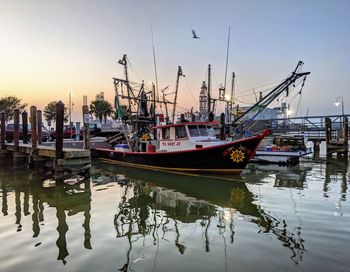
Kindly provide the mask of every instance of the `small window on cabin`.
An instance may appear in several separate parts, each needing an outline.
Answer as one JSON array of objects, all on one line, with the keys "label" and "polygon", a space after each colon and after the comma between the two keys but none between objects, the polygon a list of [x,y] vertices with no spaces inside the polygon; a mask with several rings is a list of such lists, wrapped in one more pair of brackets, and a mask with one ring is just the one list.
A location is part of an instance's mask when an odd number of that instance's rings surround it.
[{"label": "small window on cabin", "polygon": [[199,132],[197,125],[189,125],[188,127],[190,136],[193,137],[198,137],[200,135]]},{"label": "small window on cabin", "polygon": [[168,126],[167,128],[163,128],[162,131],[162,139],[165,140],[170,139],[170,129]]},{"label": "small window on cabin", "polygon": [[186,138],[187,136],[185,126],[176,126],[175,129],[175,133],[176,139],[182,138]]},{"label": "small window on cabin", "polygon": [[206,126],[204,125],[199,125],[198,128],[199,128],[200,136],[208,136],[208,132]]}]

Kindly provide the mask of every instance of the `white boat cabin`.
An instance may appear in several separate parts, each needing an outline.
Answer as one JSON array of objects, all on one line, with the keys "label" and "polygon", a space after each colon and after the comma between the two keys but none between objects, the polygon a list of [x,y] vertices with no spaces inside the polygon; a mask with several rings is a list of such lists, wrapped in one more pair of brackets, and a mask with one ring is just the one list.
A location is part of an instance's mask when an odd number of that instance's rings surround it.
[{"label": "white boat cabin", "polygon": [[189,150],[193,149],[209,147],[214,145],[223,144],[224,142],[217,139],[215,130],[213,126],[218,124],[215,122],[186,122],[184,123],[172,124],[154,127],[157,131],[157,137],[159,146],[156,147],[158,148],[157,152],[177,151],[184,150]]}]

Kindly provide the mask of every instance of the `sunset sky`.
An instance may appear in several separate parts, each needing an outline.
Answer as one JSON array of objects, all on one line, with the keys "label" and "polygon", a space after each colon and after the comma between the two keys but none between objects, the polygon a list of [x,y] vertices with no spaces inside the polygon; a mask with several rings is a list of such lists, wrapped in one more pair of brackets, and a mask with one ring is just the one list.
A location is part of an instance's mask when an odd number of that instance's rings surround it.
[{"label": "sunset sky", "polygon": [[[198,0],[102,0],[98,1],[62,0],[0,0],[0,96],[15,95],[27,103],[42,108],[52,100],[61,100],[68,105],[69,92],[73,94],[74,118],[79,120],[81,113],[82,96],[87,95],[89,100],[93,100],[96,93],[104,92],[107,100],[113,103],[114,91],[112,77],[123,77],[122,66],[116,62],[126,53],[131,62],[130,77],[133,81],[155,82],[152,49],[151,24],[153,29],[160,89],[169,85],[171,90],[175,88],[177,66],[181,65],[186,78],[180,80],[179,110],[198,108],[197,102],[201,84],[206,78],[208,64],[212,64],[213,76],[213,91],[217,90],[220,83],[224,83],[227,35],[229,25],[231,30],[228,79],[233,71],[237,74],[237,93],[283,79],[293,70],[299,60],[305,61],[303,71],[312,71],[306,83],[302,97],[303,115],[308,110],[308,115],[340,114],[341,110],[333,105],[338,96],[342,96],[347,114],[350,106],[350,1],[289,0],[218,0],[214,1]],[[240,98],[248,104],[254,102],[254,96]],[[201,39],[192,39],[191,29],[195,29]]]}]

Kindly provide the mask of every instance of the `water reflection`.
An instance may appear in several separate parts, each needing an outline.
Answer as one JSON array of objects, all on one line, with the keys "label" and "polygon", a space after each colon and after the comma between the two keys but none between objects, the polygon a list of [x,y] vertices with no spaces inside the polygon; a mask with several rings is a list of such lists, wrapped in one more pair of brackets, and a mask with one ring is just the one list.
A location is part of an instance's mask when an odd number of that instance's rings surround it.
[{"label": "water reflection", "polygon": [[323,189],[324,193],[324,197],[329,197],[329,191],[331,183],[337,184],[340,179],[341,189],[339,201],[345,201],[346,199],[346,194],[348,186],[347,184],[348,180],[347,173],[348,175],[348,162],[347,160],[337,159],[328,158],[327,161],[325,171],[325,179]]},{"label": "water reflection", "polygon": [[[260,228],[259,233],[267,235],[273,234],[282,245],[291,250],[291,259],[296,263],[300,262],[305,248],[304,241],[301,237],[301,227],[296,232],[288,229],[287,221],[278,219],[254,204],[256,198],[248,189],[242,178],[238,176],[229,180],[223,177],[215,178],[199,176],[177,175],[155,172],[146,172],[142,170],[119,168],[115,166],[108,166],[104,165],[99,167],[98,175],[108,177],[111,181],[113,176],[122,177],[128,177],[131,181],[125,188],[125,192],[114,221],[117,237],[126,237],[129,245],[126,255],[126,263],[119,269],[125,272],[130,265],[130,256],[133,246],[133,237],[152,235],[154,244],[160,244],[155,234],[162,233],[161,237],[167,236],[167,232],[176,232],[173,243],[177,248],[180,254],[186,254],[186,245],[180,243],[183,239],[178,226],[179,223],[188,223],[197,224],[203,231],[203,246],[206,252],[211,252],[211,239],[210,235],[215,227],[218,234],[224,238],[224,246],[226,246],[225,232],[229,233],[229,242],[234,244],[234,216],[244,216],[244,220],[255,224]],[[127,197],[132,190],[132,197]]]},{"label": "water reflection", "polygon": [[[25,169],[14,169],[8,168],[6,172],[0,172],[0,178],[2,193],[2,212],[4,216],[8,216],[8,196],[9,192],[13,192],[15,197],[15,222],[18,231],[22,231],[22,214],[26,216],[30,215],[30,206],[32,206],[32,226],[33,238],[40,236],[40,224],[44,222],[44,204],[50,207],[56,208],[57,226],[58,237],[56,243],[58,250],[57,260],[61,260],[65,264],[66,258],[69,254],[67,247],[66,234],[69,228],[66,221],[66,215],[71,216],[81,212],[84,213],[84,221],[83,225],[84,231],[84,248],[91,249],[90,213],[91,207],[91,194],[89,182],[83,184],[79,183],[74,185],[60,184],[56,184],[50,187],[43,186],[43,178],[39,174],[31,172],[28,177],[29,172]],[[10,171],[12,175],[7,175]],[[21,200],[23,200],[23,211],[22,204]],[[35,245],[37,247],[40,243]]]},{"label": "water reflection", "polygon": [[[27,229],[23,227],[26,218],[30,219],[30,232],[33,238],[41,237],[44,224],[54,208],[55,214],[54,228],[57,236],[53,243],[57,259],[65,265],[72,250],[69,244],[73,242],[68,239],[69,223],[68,217],[82,214],[83,240],[82,249],[92,250],[91,220],[94,216],[98,218],[98,214],[91,211],[91,198],[92,192],[99,196],[106,196],[112,189],[122,193],[120,199],[115,199],[116,194],[112,195],[112,201],[116,202],[117,208],[108,210],[97,201],[93,204],[99,206],[97,210],[106,212],[111,219],[107,224],[114,228],[112,232],[118,241],[118,246],[123,245],[123,256],[118,258],[118,270],[123,271],[133,270],[138,262],[154,253],[153,269],[156,267],[158,253],[165,249],[169,252],[174,251],[184,259],[194,253],[194,247],[214,258],[219,252],[224,252],[226,271],[228,255],[232,257],[233,244],[237,245],[237,231],[241,221],[252,226],[246,235],[262,237],[263,243],[270,238],[284,248],[292,262],[297,264],[302,261],[310,241],[304,237],[306,231],[294,200],[296,194],[307,189],[310,176],[322,175],[318,181],[321,188],[317,195],[322,198],[330,196],[332,186],[341,186],[339,201],[339,211],[341,215],[341,202],[346,200],[348,176],[348,162],[330,161],[326,164],[318,164],[316,170],[314,164],[301,165],[291,168],[252,165],[243,176],[235,176],[235,178],[179,175],[119,167],[96,163],[96,172],[89,181],[82,181],[75,184],[70,181],[64,184],[57,184],[51,180],[43,181],[43,177],[36,173],[10,168],[5,171],[0,171],[2,217],[11,221],[12,226],[16,226],[16,231],[23,233]],[[258,188],[262,184],[267,188],[290,192],[294,213],[297,219],[295,227],[286,214],[278,215],[280,210],[261,205],[258,194],[250,187]],[[96,222],[94,229],[99,229],[103,223]],[[266,182],[271,182],[271,186],[266,186]]]},{"label": "water reflection", "polygon": [[[312,169],[312,166],[304,165],[299,164],[294,166],[281,166],[270,164],[271,165],[249,164],[246,172],[250,174],[254,174],[252,180],[255,181],[258,176],[261,180],[274,174],[275,178],[274,186],[277,187],[303,189],[306,183],[306,179],[308,175]],[[249,177],[248,180],[252,181]]]}]

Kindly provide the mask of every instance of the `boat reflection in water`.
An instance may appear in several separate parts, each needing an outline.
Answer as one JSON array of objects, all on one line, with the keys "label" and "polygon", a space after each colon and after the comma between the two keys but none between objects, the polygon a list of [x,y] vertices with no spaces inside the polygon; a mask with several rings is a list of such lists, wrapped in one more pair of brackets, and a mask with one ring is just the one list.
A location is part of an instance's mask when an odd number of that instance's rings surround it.
[{"label": "boat reflection in water", "polygon": [[[123,200],[118,206],[119,210],[115,217],[114,221],[117,237],[125,237],[130,242],[126,257],[127,261],[120,270],[126,271],[130,264],[130,253],[133,248],[133,236],[152,236],[155,244],[159,244],[159,239],[163,239],[170,232],[175,232],[174,244],[182,255],[186,253],[186,246],[180,242],[184,239],[178,225],[186,223],[198,224],[197,227],[202,227],[203,237],[203,247],[207,253],[211,251],[211,241],[216,239],[210,236],[216,227],[216,233],[223,237],[225,232],[229,233],[229,242],[224,239],[225,253],[227,242],[234,243],[234,218],[247,222],[251,222],[257,225],[261,234],[272,235],[291,251],[290,258],[296,263],[301,261],[302,255],[305,250],[304,241],[301,237],[301,228],[296,233],[289,229],[285,220],[280,220],[261,209],[255,203],[256,197],[248,189],[242,177],[235,177],[231,180],[224,176],[208,177],[210,176],[182,175],[151,171],[138,170],[130,168],[120,168],[103,164],[98,167],[98,176],[106,176],[118,182],[125,184],[125,194]],[[128,197],[130,189],[133,197]]]},{"label": "boat reflection in water", "polygon": [[[294,166],[281,166],[273,164],[266,165],[256,164],[250,164],[247,169],[246,174],[252,174],[252,180],[256,180],[258,176],[261,179],[275,174],[275,179],[274,186],[279,187],[292,188],[303,189],[306,183],[306,179],[308,174],[312,169],[311,165],[298,164]],[[245,180],[250,181],[251,179],[247,176]]]},{"label": "boat reflection in water", "polygon": [[[304,164],[291,168],[260,166],[248,168],[242,175],[232,178],[174,174],[117,167],[96,162],[91,180],[81,180],[71,179],[62,184],[58,184],[26,169],[0,169],[0,201],[1,209],[0,240],[4,249],[0,258],[0,262],[4,271],[23,271],[32,263],[45,262],[46,268],[54,265],[58,269],[56,259],[69,267],[70,271],[95,271],[104,265],[121,271],[136,270],[151,270],[156,267],[160,271],[165,270],[169,263],[184,261],[173,268],[188,267],[192,263],[201,260],[197,265],[198,270],[216,266],[225,270],[234,264],[247,265],[248,260],[244,260],[247,250],[255,260],[267,252],[279,256],[275,261],[280,268],[300,263],[306,250],[320,240],[313,240],[312,234],[303,238],[303,228],[315,224],[307,215],[313,213],[315,199],[324,206],[322,216],[327,218],[326,208],[329,201],[323,203],[321,198],[336,199],[338,205],[332,215],[341,216],[343,212],[341,203],[345,204],[348,179],[348,164],[329,161],[329,163],[311,164]],[[301,207],[297,198],[301,197],[302,192],[313,196],[315,191],[306,191],[308,184],[317,184],[321,180],[321,194],[317,194],[306,207]],[[9,260],[29,254],[25,262],[14,262]],[[23,243],[32,244],[37,250],[28,254],[28,247],[22,247]],[[269,197],[268,201],[260,200],[259,189],[264,197]],[[312,183],[310,177],[318,177],[322,177]],[[286,196],[293,198],[291,203],[287,203]],[[336,190],[335,186],[338,186],[341,179],[341,190]],[[304,215],[300,213],[301,208],[308,212]],[[285,257],[290,258],[292,262],[285,262]],[[307,255],[309,262],[313,256]],[[309,201],[304,197],[302,203]],[[268,260],[267,255],[261,258]]]}]

